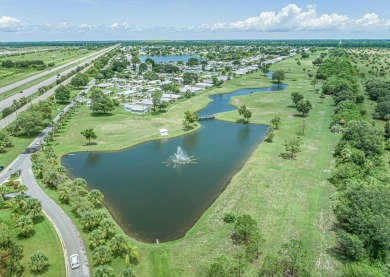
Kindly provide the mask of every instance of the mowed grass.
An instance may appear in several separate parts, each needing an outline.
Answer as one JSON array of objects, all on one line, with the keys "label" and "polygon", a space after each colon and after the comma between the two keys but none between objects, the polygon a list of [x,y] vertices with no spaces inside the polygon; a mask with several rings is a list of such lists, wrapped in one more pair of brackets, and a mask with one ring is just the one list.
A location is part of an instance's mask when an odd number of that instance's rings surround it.
[{"label": "mowed grass", "polygon": [[[38,276],[48,277],[55,276],[65,276],[65,267],[64,256],[60,241],[54,229],[48,219],[42,215],[36,224],[34,224],[32,236],[26,239],[19,238],[16,234],[12,237],[12,241],[23,247],[23,255],[22,262],[25,268],[22,276],[28,277],[37,275],[31,272],[28,267],[28,263],[31,255],[38,250],[42,250],[49,259],[49,267]],[[7,219],[9,218],[11,213],[10,210],[0,210],[0,218]]]}]

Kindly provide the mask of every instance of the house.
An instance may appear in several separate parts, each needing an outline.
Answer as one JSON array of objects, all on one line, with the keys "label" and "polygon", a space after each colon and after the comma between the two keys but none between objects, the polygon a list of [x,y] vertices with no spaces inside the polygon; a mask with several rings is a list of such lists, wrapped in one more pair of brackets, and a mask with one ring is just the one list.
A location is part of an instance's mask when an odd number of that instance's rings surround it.
[{"label": "house", "polygon": [[166,93],[162,94],[161,100],[164,101],[170,102],[173,101],[177,100],[183,97],[181,95],[173,94],[164,94]]},{"label": "house", "polygon": [[104,83],[96,85],[98,88],[104,89],[114,86],[112,83]]},{"label": "house", "polygon": [[138,100],[136,103],[136,105],[147,106],[153,106],[153,101],[150,99],[140,99],[142,100]]},{"label": "house", "polygon": [[198,88],[205,89],[213,86],[213,84],[207,83],[196,83],[194,86]]},{"label": "house", "polygon": [[145,114],[149,112],[150,110],[151,109],[147,106],[134,104],[128,104],[124,105],[124,111],[128,111],[132,113],[139,114]]},{"label": "house", "polygon": [[180,89],[180,93],[185,93],[189,90],[191,93],[195,93],[200,91],[201,90],[203,89],[198,87],[187,85],[181,88]]},{"label": "house", "polygon": [[128,90],[121,92],[117,93],[117,95],[118,97],[122,95],[125,95],[123,96],[128,97],[135,94],[137,92],[134,90]]}]

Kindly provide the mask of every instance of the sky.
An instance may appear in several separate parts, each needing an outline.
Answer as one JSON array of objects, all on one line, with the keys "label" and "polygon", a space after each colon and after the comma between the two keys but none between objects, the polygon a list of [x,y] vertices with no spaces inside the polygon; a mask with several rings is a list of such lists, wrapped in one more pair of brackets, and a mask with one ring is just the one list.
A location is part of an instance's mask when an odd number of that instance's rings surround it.
[{"label": "sky", "polygon": [[0,42],[19,41],[79,41],[102,40],[191,40],[230,39],[390,39],[390,0],[294,0],[166,0],[0,0]]}]

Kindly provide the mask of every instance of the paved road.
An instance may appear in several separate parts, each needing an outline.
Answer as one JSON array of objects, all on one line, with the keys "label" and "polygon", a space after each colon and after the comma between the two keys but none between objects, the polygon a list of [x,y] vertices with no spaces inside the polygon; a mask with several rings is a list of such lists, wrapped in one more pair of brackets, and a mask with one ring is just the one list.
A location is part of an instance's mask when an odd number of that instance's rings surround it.
[{"label": "paved road", "polygon": [[[11,106],[14,100],[19,100],[20,98],[29,96],[37,92],[39,87],[46,86],[50,85],[51,84],[56,81],[57,77],[58,76],[53,76],[39,83],[28,88],[23,90],[23,93],[17,93],[1,101],[0,102],[0,112],[7,107]],[[81,63],[76,65],[73,67],[61,72],[61,75],[66,75],[77,68],[77,66],[79,66],[83,65],[100,56],[101,56],[107,52],[119,46],[120,45],[117,45],[110,47],[100,51],[98,55],[88,59]]]},{"label": "paved road", "polygon": [[[17,157],[11,164],[0,173],[0,184],[6,180],[12,172],[19,171],[23,182],[28,188],[26,195],[41,200],[43,211],[52,223],[60,238],[63,246],[68,276],[75,277],[90,277],[88,262],[84,244],[79,233],[71,220],[59,206],[50,198],[44,192],[37,183],[34,177],[32,170],[30,157],[32,153],[36,152],[38,146],[52,128],[50,124],[25,150],[22,154]],[[69,263],[69,256],[73,254],[79,254],[80,267],[76,269],[71,269]],[[88,84],[88,90],[94,85],[95,79]],[[73,102],[64,109],[66,112],[73,104]],[[54,120],[56,123],[59,118],[59,114]]]}]

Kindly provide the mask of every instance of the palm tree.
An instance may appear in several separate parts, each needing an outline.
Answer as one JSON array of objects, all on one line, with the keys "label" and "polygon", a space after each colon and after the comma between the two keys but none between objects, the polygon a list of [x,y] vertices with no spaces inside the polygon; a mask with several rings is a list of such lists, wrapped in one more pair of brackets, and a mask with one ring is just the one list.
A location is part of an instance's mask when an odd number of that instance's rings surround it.
[{"label": "palm tree", "polygon": [[29,216],[32,217],[33,220],[35,220],[42,210],[42,206],[40,201],[37,199],[33,198],[30,198],[26,199],[25,205],[23,210],[24,214]]},{"label": "palm tree", "polygon": [[48,261],[48,257],[40,250],[38,250],[34,252],[30,258],[30,260],[28,263],[29,267],[32,272],[37,273],[41,272],[49,265]]},{"label": "palm tree", "polygon": [[24,195],[24,193],[28,190],[27,186],[23,185],[19,185],[17,189],[17,191]]},{"label": "palm tree", "polygon": [[96,269],[93,275],[93,277],[114,277],[113,269],[107,265],[104,265],[96,267]]},{"label": "palm tree", "polygon": [[106,218],[100,222],[99,227],[102,231],[103,233],[105,238],[108,239],[112,237],[115,233],[114,223],[110,220]]},{"label": "palm tree", "polygon": [[20,216],[16,221],[16,226],[19,233],[20,234],[24,237],[27,237],[31,231],[33,226],[33,223],[30,217],[26,216]]},{"label": "palm tree", "polygon": [[95,260],[95,264],[98,265],[102,265],[110,262],[111,261],[111,257],[110,252],[108,247],[104,246],[99,246],[94,250],[93,255],[93,259]]},{"label": "palm tree", "polygon": [[126,238],[121,234],[117,234],[111,239],[111,243],[110,247],[112,252],[117,255],[120,255],[126,251],[128,247]]},{"label": "palm tree", "polygon": [[105,243],[104,233],[103,233],[101,229],[94,229],[89,235],[89,236],[88,240],[92,249],[94,249],[99,246]]},{"label": "palm tree", "polygon": [[0,185],[0,194],[4,199],[6,192],[7,194],[7,189],[4,185]]},{"label": "palm tree", "polygon": [[99,190],[95,189],[89,192],[88,198],[92,204],[96,207],[99,207],[101,205],[101,201],[102,201],[104,196]]},{"label": "palm tree", "polygon": [[125,260],[126,266],[130,264],[132,261],[134,264],[138,264],[139,260],[139,253],[137,252],[138,248],[139,247],[128,245],[126,252],[126,255]]}]

